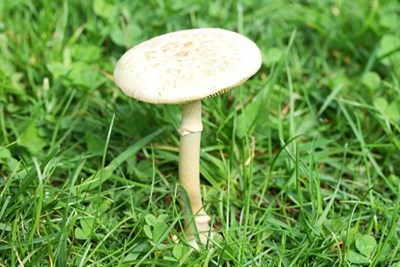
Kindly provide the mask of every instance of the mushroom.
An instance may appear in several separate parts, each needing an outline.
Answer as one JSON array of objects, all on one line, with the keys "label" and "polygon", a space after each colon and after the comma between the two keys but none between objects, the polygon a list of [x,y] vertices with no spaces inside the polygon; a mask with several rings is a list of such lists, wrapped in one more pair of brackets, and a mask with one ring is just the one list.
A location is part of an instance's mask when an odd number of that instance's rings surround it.
[{"label": "mushroom", "polygon": [[205,98],[219,94],[241,84],[258,71],[261,65],[261,53],[256,44],[243,35],[227,30],[216,28],[202,28],[198,29],[182,30],[162,35],[140,43],[129,50],[118,60],[114,72],[114,80],[118,87],[128,96],[144,102],[159,104],[182,104],[182,119],[179,131],[180,137],[179,160],[179,181],[189,197],[191,212],[186,210],[184,223],[187,241],[196,248],[198,248],[197,239],[205,245],[211,233],[209,222],[210,218],[205,211],[203,206],[200,189],[200,150],[201,132],[203,128],[201,118],[201,100]]}]

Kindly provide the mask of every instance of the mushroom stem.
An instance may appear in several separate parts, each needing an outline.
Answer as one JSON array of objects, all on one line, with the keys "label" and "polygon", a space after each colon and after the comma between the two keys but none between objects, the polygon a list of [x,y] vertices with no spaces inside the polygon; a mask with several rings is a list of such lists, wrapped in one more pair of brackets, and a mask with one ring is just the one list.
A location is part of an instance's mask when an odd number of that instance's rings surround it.
[{"label": "mushroom stem", "polygon": [[[201,131],[203,130],[201,118],[201,100],[183,104],[181,126],[179,130],[180,134],[179,167],[179,181],[187,193],[194,218],[190,218],[190,213],[186,211],[184,205],[182,205],[185,212],[185,229],[188,241],[191,244],[195,247],[197,247],[196,237],[197,235],[201,243],[206,244],[210,228],[208,222],[211,218],[204,212],[200,189],[200,153]],[[193,226],[192,220],[194,220],[194,224]]]}]

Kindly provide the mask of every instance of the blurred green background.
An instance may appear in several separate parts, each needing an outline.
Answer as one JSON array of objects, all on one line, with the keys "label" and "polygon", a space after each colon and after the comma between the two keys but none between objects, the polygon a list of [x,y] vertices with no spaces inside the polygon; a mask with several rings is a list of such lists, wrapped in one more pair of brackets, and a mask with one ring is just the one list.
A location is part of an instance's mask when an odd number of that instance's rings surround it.
[{"label": "blurred green background", "polygon": [[[0,266],[400,266],[399,223],[400,165],[400,3],[396,0],[319,1],[315,0],[136,1],[98,0],[89,1],[67,0],[0,0]],[[201,179],[206,210],[215,216],[212,223],[218,236],[205,248],[193,253],[182,235],[181,212],[178,203],[177,177],[179,106],[144,104],[128,98],[114,86],[112,75],[115,63],[126,50],[139,42],[167,32],[198,27],[219,27],[240,32],[256,42],[262,51],[263,65],[259,73],[243,85],[224,94],[204,101]]]}]

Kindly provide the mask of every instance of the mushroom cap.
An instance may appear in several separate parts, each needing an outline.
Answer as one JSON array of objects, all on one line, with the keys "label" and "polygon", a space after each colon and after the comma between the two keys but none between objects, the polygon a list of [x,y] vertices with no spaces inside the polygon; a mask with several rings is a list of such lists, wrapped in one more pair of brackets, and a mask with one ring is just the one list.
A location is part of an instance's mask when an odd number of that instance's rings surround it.
[{"label": "mushroom cap", "polygon": [[164,103],[171,104],[188,102],[202,99],[225,91],[242,83],[257,72],[261,65],[261,53],[256,44],[243,35],[227,30],[215,28],[202,28],[198,29],[183,30],[162,35],[143,42],[128,50],[117,62],[114,72],[114,78],[115,82],[127,96],[146,102],[160,104]]}]

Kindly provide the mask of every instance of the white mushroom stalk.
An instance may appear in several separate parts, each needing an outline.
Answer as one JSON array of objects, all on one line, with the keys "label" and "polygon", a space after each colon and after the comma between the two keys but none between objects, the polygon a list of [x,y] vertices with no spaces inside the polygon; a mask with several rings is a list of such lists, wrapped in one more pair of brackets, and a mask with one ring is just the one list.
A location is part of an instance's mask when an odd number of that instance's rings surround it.
[{"label": "white mushroom stalk", "polygon": [[200,189],[200,153],[201,133],[203,129],[201,118],[201,101],[197,100],[189,103],[183,104],[182,113],[182,119],[181,126],[179,130],[180,134],[179,165],[179,181],[188,194],[192,211],[195,229],[193,228],[192,219],[186,216],[191,213],[186,212],[185,224],[186,233],[189,244],[190,243],[195,247],[197,246],[196,239],[197,239],[196,232],[201,243],[206,244],[210,230],[209,222],[210,218],[206,213],[203,207],[202,199]]},{"label": "white mushroom stalk", "polygon": [[[157,104],[183,104],[182,117],[182,123],[180,129],[179,182],[186,191],[189,198],[192,212],[185,210],[185,231],[189,243],[198,249],[197,237],[202,244],[206,244],[211,232],[209,224],[210,218],[204,210],[200,190],[200,144],[202,127],[201,116],[201,100],[208,97],[217,95],[241,84],[257,72],[261,65],[261,53],[256,44],[241,34],[222,29],[210,28],[203,28],[173,32],[156,37],[141,43],[128,50],[119,60],[114,71],[114,81],[126,95],[141,101]],[[192,213],[194,218],[189,218]]]}]

